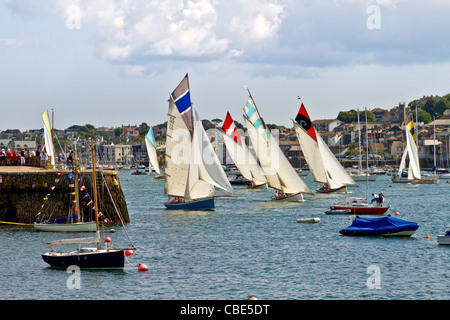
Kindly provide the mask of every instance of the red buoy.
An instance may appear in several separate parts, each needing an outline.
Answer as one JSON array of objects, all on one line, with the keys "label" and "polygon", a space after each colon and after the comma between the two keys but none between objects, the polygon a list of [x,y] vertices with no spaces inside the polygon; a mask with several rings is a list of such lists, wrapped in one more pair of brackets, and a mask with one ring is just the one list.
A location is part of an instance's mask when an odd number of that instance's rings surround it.
[{"label": "red buoy", "polygon": [[111,238],[109,237],[105,237],[104,240],[104,242],[108,243],[111,242]]},{"label": "red buoy", "polygon": [[259,300],[254,296],[249,296],[247,300]]},{"label": "red buoy", "polygon": [[148,271],[148,269],[147,265],[143,264],[139,264],[138,269],[138,271]]},{"label": "red buoy", "polygon": [[400,213],[399,212],[395,212],[394,215],[400,215]]},{"label": "red buoy", "polygon": [[125,253],[126,256],[130,256],[133,255],[133,250],[126,250]]}]

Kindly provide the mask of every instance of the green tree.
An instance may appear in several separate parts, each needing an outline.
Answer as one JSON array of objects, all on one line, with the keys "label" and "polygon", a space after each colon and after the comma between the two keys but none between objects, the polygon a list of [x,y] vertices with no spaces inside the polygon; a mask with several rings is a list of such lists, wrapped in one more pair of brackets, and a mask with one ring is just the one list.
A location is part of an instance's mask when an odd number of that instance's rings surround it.
[{"label": "green tree", "polygon": [[[424,110],[419,110],[417,114],[417,119],[419,122],[423,122],[426,124],[432,121],[432,118],[430,114]],[[415,120],[416,118],[416,111],[413,111],[412,114],[413,119]]]}]

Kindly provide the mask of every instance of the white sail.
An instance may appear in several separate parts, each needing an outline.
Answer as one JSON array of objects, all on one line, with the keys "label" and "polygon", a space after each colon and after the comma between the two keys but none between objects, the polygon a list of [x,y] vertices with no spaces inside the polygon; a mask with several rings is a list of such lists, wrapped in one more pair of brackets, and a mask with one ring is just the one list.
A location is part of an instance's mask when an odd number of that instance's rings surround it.
[{"label": "white sail", "polygon": [[160,170],[157,153],[155,140],[154,137],[152,128],[150,127],[149,131],[145,137],[145,142],[149,159],[149,161],[154,170],[159,174],[161,173]]},{"label": "white sail", "polygon": [[56,166],[56,162],[54,153],[54,149],[51,131],[49,115],[47,109],[42,116],[44,124],[44,132],[45,148],[46,152],[49,157],[51,161],[52,166],[54,167]]},{"label": "white sail", "polygon": [[181,197],[188,199],[198,199],[215,195],[215,187],[223,189],[232,193],[233,190],[223,170],[206,133],[198,116],[193,110],[191,104],[187,74],[180,84],[174,91],[169,100],[169,110],[167,128],[165,182],[165,194],[170,196]]},{"label": "white sail", "polygon": [[250,95],[244,109],[245,113],[244,118],[251,140],[262,168],[266,176],[269,186],[275,189],[280,190],[287,194],[311,192],[308,187],[299,176],[287,159],[269,130],[266,127],[258,112],[251,96]]},{"label": "white sail", "polygon": [[224,132],[222,132],[226,148],[236,166],[241,173],[243,177],[249,180],[254,182],[255,185],[260,185],[266,183],[266,179],[264,173],[262,169],[248,148],[244,143],[240,143],[234,140],[231,136]]},{"label": "white sail", "polygon": [[[295,131],[301,147],[303,154],[313,176],[316,182],[326,183],[329,189],[337,189],[345,186],[356,185],[355,182],[339,162],[310,122],[310,120],[302,103],[302,105],[299,114],[303,114],[304,120],[306,119],[309,124],[308,128],[311,132],[311,136],[297,121],[292,120],[294,124]],[[311,138],[312,134],[316,139]]]},{"label": "white sail", "polygon": [[301,147],[301,149],[309,168],[311,173],[313,177],[316,182],[327,183],[327,175],[323,165],[323,161],[319,147],[317,142],[300,126],[297,122],[293,121],[296,134]]},{"label": "white sail", "polygon": [[282,191],[287,194],[303,192],[301,193],[310,192],[310,190],[289,162],[273,136],[267,128],[267,134],[270,148],[270,152],[272,163],[275,164],[275,169],[282,188]]},{"label": "white sail", "polygon": [[312,128],[316,134],[317,142],[312,139],[299,124],[293,121],[296,133],[304,155],[312,174],[317,182],[327,183],[330,189],[336,189],[344,186],[355,185],[354,181],[348,173],[342,166],[314,128]]},{"label": "white sail", "polygon": [[171,196],[184,197],[186,188],[190,164],[192,143],[191,145],[191,135],[172,98],[170,98],[169,105],[167,128],[165,174],[165,194]]},{"label": "white sail", "polygon": [[408,151],[409,156],[409,160],[408,179],[421,179],[420,166],[419,164],[418,153],[417,147],[409,130],[406,127],[406,135],[407,145],[406,147]]},{"label": "white sail", "polygon": [[244,120],[246,124],[247,130],[254,149],[269,186],[270,187],[277,190],[281,190],[281,185],[279,179],[275,170],[271,163],[271,159],[269,153],[270,152],[267,141],[263,139],[251,122],[244,116]]}]

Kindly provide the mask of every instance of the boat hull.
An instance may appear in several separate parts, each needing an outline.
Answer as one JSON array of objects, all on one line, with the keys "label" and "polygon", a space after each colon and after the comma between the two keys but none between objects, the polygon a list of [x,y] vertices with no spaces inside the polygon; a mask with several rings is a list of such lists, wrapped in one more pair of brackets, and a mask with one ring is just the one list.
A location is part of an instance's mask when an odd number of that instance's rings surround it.
[{"label": "boat hull", "polygon": [[214,201],[214,197],[209,198],[195,200],[192,200],[181,203],[172,203],[168,202],[164,203],[167,209],[176,210],[213,210],[215,207]]},{"label": "boat hull", "polygon": [[322,189],[322,187],[317,188],[316,191],[317,193],[324,194],[339,192],[342,193],[347,193],[347,187],[345,186],[341,186],[343,187],[332,189]]},{"label": "boat hull", "polygon": [[275,201],[280,201],[293,202],[304,201],[303,194],[301,193],[298,193],[294,194],[288,194],[284,197],[280,197],[272,196],[271,199]]},{"label": "boat hull", "polygon": [[362,205],[360,206],[348,204],[344,204],[340,205],[338,204],[334,204],[330,206],[331,211],[332,210],[350,210],[350,214],[358,214],[379,215],[383,215],[390,207],[391,206],[384,207],[380,207],[364,206]]},{"label": "boat hull", "polygon": [[250,189],[255,189],[264,190],[268,189],[267,184],[268,183],[263,183],[265,184],[256,185],[252,185],[246,184],[246,187]]},{"label": "boat hull", "polygon": [[320,218],[299,218],[298,220],[297,218],[297,223],[318,223],[320,222]]},{"label": "boat hull", "polygon": [[342,230],[339,232],[343,235],[352,236],[383,236],[388,237],[386,236],[399,237],[407,237],[412,236],[415,232],[415,230],[405,230],[401,231],[380,233],[370,232],[371,233],[360,232],[346,231]]},{"label": "boat hull", "polygon": [[96,221],[91,222],[69,223],[34,223],[34,228],[39,231],[54,232],[96,232]]},{"label": "boat hull", "polygon": [[376,181],[377,177],[377,175],[372,174],[368,176],[366,175],[351,175],[352,179],[355,181]]},{"label": "boat hull", "polygon": [[450,236],[448,235],[440,235],[438,236],[437,237],[438,243],[441,245],[450,245]]},{"label": "boat hull", "polygon": [[59,268],[66,268],[72,265],[78,266],[81,269],[123,269],[124,267],[125,258],[124,249],[107,249],[83,248],[72,252],[53,252],[53,251],[42,254],[42,259],[52,267]]}]

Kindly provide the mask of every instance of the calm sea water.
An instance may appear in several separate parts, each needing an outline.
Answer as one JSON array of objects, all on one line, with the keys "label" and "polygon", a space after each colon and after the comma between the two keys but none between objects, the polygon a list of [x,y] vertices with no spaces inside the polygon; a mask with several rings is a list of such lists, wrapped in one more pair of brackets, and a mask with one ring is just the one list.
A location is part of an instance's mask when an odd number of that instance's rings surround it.
[{"label": "calm sea water", "polygon": [[[339,235],[339,230],[351,224],[348,216],[329,216],[324,213],[332,202],[346,196],[321,196],[307,197],[304,203],[275,203],[268,200],[273,190],[255,191],[237,187],[235,198],[217,198],[215,211],[201,212],[180,212],[166,210],[163,204],[166,198],[163,194],[164,180],[154,180],[151,175],[133,176],[129,170],[119,174],[127,202],[131,223],[126,227],[137,250],[126,265],[124,271],[81,271],[80,289],[70,289],[67,284],[70,276],[66,271],[49,268],[40,255],[48,250],[47,241],[62,238],[63,234],[38,232],[28,227],[0,226],[0,242],[2,246],[2,258],[0,262],[0,299],[146,299],[151,300],[196,299],[245,299],[251,295],[267,300],[352,299],[374,300],[411,299],[426,300],[449,299],[450,272],[449,267],[450,246],[438,246],[436,237],[449,227],[450,184],[443,180],[437,185],[392,184],[387,176],[381,176],[374,182],[369,182],[369,193],[384,191],[386,199],[392,206],[389,213],[400,212],[399,218],[417,222],[420,226],[415,235],[409,238],[351,237]],[[123,229],[118,228],[116,233],[110,234],[116,247],[129,244]],[[317,224],[300,224],[295,221],[302,217],[318,217],[322,220]],[[351,188],[352,196],[366,196],[366,183],[361,183],[359,188]],[[146,272],[138,272],[137,263],[145,263],[150,269]],[[305,180],[312,190],[316,185],[309,175]],[[371,280],[376,276],[378,283]]]}]

